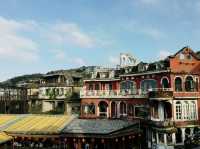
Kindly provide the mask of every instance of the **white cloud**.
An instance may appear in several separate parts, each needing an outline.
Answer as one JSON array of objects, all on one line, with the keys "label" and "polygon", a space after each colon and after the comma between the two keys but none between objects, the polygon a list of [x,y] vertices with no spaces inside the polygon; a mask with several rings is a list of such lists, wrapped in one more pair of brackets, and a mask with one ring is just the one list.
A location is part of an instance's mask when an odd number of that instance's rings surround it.
[{"label": "white cloud", "polygon": [[29,22],[21,22],[13,20],[9,20],[2,17],[0,17],[0,59],[9,59],[13,60],[30,62],[35,61],[39,58],[37,48],[38,46],[36,42],[35,42],[31,39],[27,37],[22,36],[22,34],[23,32],[28,30],[29,28],[32,29],[31,23]]},{"label": "white cloud", "polygon": [[59,23],[50,27],[50,33],[48,34],[48,38],[52,41],[60,44],[64,43],[63,44],[67,43],[68,44],[73,44],[73,45],[85,48],[90,48],[94,46],[95,45],[95,41],[94,37],[92,37],[82,31],[81,31],[80,27],[76,24],[72,23]]},{"label": "white cloud", "polygon": [[158,56],[158,59],[162,60],[166,58],[171,55],[171,52],[170,52],[166,50],[160,50],[158,53],[157,58]]}]

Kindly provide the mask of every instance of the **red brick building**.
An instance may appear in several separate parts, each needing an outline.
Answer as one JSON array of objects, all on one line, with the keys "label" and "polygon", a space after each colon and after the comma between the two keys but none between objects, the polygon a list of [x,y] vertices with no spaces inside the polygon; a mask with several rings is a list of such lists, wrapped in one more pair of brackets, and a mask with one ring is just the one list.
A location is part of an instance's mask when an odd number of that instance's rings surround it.
[{"label": "red brick building", "polygon": [[168,57],[164,60],[152,63],[145,63],[141,62],[136,65],[121,67],[118,69],[99,69],[94,72],[92,78],[84,81],[84,86],[81,92],[81,118],[106,118],[113,119],[120,118],[134,121],[136,119],[140,119],[144,128],[144,132],[146,136],[146,142],[148,147],[151,148],[154,146],[167,146],[172,148],[176,145],[183,145],[185,138],[198,130],[200,117],[200,94],[199,90],[200,64],[200,60],[197,54],[193,50],[188,47],[185,47],[173,55]]}]

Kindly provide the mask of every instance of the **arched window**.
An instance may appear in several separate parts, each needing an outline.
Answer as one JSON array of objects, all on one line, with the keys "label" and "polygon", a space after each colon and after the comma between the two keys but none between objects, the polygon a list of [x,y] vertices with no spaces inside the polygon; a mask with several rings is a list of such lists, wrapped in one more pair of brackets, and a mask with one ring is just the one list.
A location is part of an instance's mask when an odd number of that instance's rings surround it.
[{"label": "arched window", "polygon": [[169,88],[169,82],[167,78],[163,78],[162,81],[162,88]]},{"label": "arched window", "polygon": [[176,77],[175,82],[175,91],[182,91],[182,79],[180,77]]},{"label": "arched window", "polygon": [[185,82],[185,90],[189,92],[194,91],[195,87],[195,84],[193,78],[191,76],[187,76]]},{"label": "arched window", "polygon": [[127,115],[127,108],[125,103],[123,102],[121,102],[120,105],[120,115],[125,116]]},{"label": "arched window", "polygon": [[117,116],[116,104],[117,103],[113,102],[111,104],[111,117],[113,118]]},{"label": "arched window", "polygon": [[136,83],[132,81],[124,81],[120,83],[120,90],[123,92],[132,94],[136,93]]},{"label": "arched window", "polygon": [[141,83],[141,90],[144,92],[146,92],[150,89],[157,88],[157,81],[152,79],[153,80],[147,79],[145,81],[144,79]]},{"label": "arched window", "polygon": [[108,105],[105,101],[101,101],[99,104],[99,116],[102,117],[107,117],[107,109]]}]

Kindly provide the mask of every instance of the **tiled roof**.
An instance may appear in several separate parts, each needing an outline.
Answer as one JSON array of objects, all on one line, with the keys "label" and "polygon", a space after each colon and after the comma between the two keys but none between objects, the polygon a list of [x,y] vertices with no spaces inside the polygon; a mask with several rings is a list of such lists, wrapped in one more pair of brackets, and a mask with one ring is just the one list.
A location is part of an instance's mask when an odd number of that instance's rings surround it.
[{"label": "tiled roof", "polygon": [[65,133],[71,133],[88,134],[108,134],[117,131],[121,129],[126,128],[135,124],[135,122],[131,122],[122,120],[118,120],[100,119],[74,119],[70,124],[66,126],[62,132]]}]

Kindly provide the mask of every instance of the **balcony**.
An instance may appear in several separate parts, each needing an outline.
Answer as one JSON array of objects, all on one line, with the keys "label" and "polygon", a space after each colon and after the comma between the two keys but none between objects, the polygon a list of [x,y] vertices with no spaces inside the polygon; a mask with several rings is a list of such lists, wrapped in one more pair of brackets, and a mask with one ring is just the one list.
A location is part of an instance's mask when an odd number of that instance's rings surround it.
[{"label": "balcony", "polygon": [[174,125],[174,121],[173,121],[170,119],[166,119],[162,121],[158,121],[153,119],[151,119],[150,124],[157,127],[173,127]]},{"label": "balcony", "polygon": [[195,92],[190,92],[180,91],[178,92],[174,92],[174,97],[177,98],[182,98],[180,99],[185,98],[196,98],[200,97],[200,92],[194,91]]},{"label": "balcony", "polygon": [[149,99],[152,100],[161,100],[159,101],[164,100],[162,101],[166,100],[169,100],[173,98],[173,89],[171,88],[157,88],[149,90]]},{"label": "balcony", "polygon": [[117,90],[86,90],[82,89],[80,92],[80,98],[148,98],[148,94],[143,92],[140,90],[123,90],[125,91]]}]

